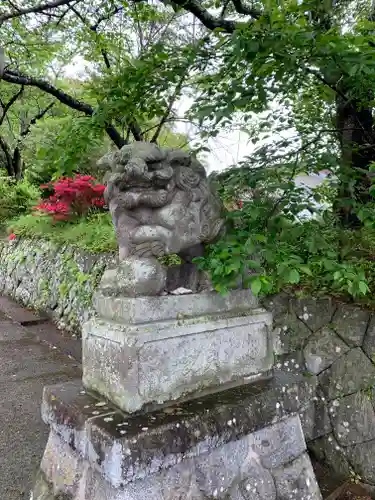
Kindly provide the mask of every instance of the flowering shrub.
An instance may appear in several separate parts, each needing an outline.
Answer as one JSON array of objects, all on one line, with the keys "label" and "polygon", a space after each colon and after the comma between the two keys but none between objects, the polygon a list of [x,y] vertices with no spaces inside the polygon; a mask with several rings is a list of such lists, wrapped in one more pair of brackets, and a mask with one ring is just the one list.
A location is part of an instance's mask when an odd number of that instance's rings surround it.
[{"label": "flowering shrub", "polygon": [[85,215],[93,208],[103,208],[105,203],[103,197],[105,186],[97,183],[94,177],[86,175],[77,175],[72,178],[63,178],[53,182],[41,186],[41,188],[54,193],[46,200],[42,201],[34,208],[40,211],[51,215],[54,221],[66,220]]}]

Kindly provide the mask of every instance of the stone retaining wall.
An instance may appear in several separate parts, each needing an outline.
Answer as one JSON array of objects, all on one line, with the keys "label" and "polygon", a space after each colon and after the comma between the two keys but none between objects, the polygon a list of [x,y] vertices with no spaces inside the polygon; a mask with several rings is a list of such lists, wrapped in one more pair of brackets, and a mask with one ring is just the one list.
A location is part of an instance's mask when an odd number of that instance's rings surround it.
[{"label": "stone retaining wall", "polygon": [[[275,374],[278,379],[285,382],[278,399],[273,402],[276,408],[290,409],[292,396],[295,400],[292,410],[298,412],[310,451],[321,461],[325,461],[335,472],[344,477],[353,477],[375,487],[375,314],[365,309],[327,299],[298,299],[282,294],[263,300],[264,306],[274,315],[273,326],[274,349],[277,356],[275,364]],[[10,242],[0,240],[0,294],[5,294],[31,307],[49,312],[59,326],[74,333],[80,334],[82,324],[92,316],[92,296],[106,268],[115,264],[115,255],[94,255],[45,241],[21,239]],[[288,385],[287,380],[294,375],[303,375],[311,388],[305,396],[296,391],[294,384]]]},{"label": "stone retaining wall", "polygon": [[319,461],[325,461],[339,476],[355,478],[375,487],[375,367],[374,363],[375,347],[375,314],[361,308],[331,300],[297,299],[282,294],[265,300],[264,306],[274,313],[274,346],[277,356],[275,368],[276,372],[286,375],[298,372],[303,374],[315,388],[315,394],[308,404],[300,404],[299,409],[305,436],[309,448]]},{"label": "stone retaining wall", "polygon": [[51,315],[59,327],[76,334],[80,334],[82,324],[93,315],[91,307],[92,296],[98,284],[105,269],[116,261],[113,254],[91,254],[66,246],[62,247],[48,241],[25,239],[17,239],[9,242],[6,240],[0,241],[0,293],[11,297],[27,306],[47,312]]}]

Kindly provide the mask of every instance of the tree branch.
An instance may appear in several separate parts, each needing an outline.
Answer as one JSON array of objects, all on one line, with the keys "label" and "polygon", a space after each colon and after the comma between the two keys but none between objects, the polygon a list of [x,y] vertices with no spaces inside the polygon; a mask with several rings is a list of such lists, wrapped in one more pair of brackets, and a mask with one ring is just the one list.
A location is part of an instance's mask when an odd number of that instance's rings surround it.
[{"label": "tree branch", "polygon": [[0,24],[11,19],[23,16],[24,15],[32,13],[43,13],[44,11],[56,8],[60,6],[67,5],[74,0],[55,0],[48,2],[44,3],[40,3],[40,4],[33,7],[26,8],[22,9],[18,9],[12,12],[8,13],[0,14]]},{"label": "tree branch", "polygon": [[347,102],[348,100],[347,96],[340,91],[340,90],[335,83],[331,82],[328,81],[324,76],[320,74],[318,70],[315,70],[304,65],[301,65],[300,68],[304,71],[316,77],[320,82],[324,84],[330,88],[337,94]]},{"label": "tree branch", "polygon": [[237,13],[250,16],[254,18],[254,19],[258,19],[261,17],[262,13],[261,11],[253,7],[248,6],[243,4],[242,0],[232,0],[232,2]]},{"label": "tree branch", "polygon": [[141,130],[138,124],[134,121],[129,125],[129,127],[131,132],[133,136],[136,141],[143,141],[143,135]]},{"label": "tree branch", "polygon": [[222,9],[220,16],[221,19],[224,19],[226,11],[231,0],[225,0]]},{"label": "tree branch", "polygon": [[[2,78],[7,82],[19,85],[36,87],[44,92],[53,96],[63,104],[71,108],[81,112],[88,116],[94,116],[94,109],[88,104],[76,99],[63,91],[55,87],[47,81],[38,79],[21,73],[17,71],[5,70]],[[106,124],[105,129],[107,133],[118,148],[120,148],[127,143],[113,125],[109,124]]]},{"label": "tree branch", "polygon": [[155,143],[156,143],[157,140],[161,132],[164,125],[168,119],[169,116],[172,110],[174,104],[181,91],[183,83],[187,75],[187,69],[181,76],[181,77],[177,85],[173,94],[170,99],[168,106],[161,120],[158,125],[154,134],[150,142]]},{"label": "tree branch", "polygon": [[21,125],[21,132],[13,152],[13,155],[11,154],[9,145],[0,136],[0,146],[4,153],[6,158],[7,164],[6,168],[9,176],[14,176],[17,180],[21,179],[22,175],[22,171],[23,163],[21,153],[22,138],[26,136],[30,133],[32,125],[33,125],[40,119],[56,104],[52,102],[44,109],[37,114],[30,122],[26,128],[23,130]]},{"label": "tree branch", "polygon": [[2,113],[0,117],[0,124],[1,126],[6,116],[8,111],[10,108],[22,94],[24,90],[24,86],[21,86],[21,89],[11,97],[9,101],[5,104],[0,100],[0,105],[2,109]]},{"label": "tree branch", "polygon": [[55,87],[47,81],[35,78],[21,73],[17,71],[6,69],[2,79],[10,83],[26,86],[36,87],[45,92],[52,95],[64,104],[71,108],[91,116],[93,113],[93,108],[89,105],[74,98],[66,93],[62,90]]},{"label": "tree branch", "polygon": [[[75,5],[72,5],[69,4],[67,9],[59,16],[53,16],[55,17],[59,18],[58,19],[56,23],[56,27],[58,27],[62,22],[66,15],[72,10],[74,6],[79,3],[80,0],[77,0]],[[52,14],[51,15],[52,17]]]},{"label": "tree branch", "polygon": [[96,32],[100,24],[104,21],[108,20],[115,15],[120,12],[125,8],[122,6],[120,6],[116,8],[111,12],[107,14],[103,15],[97,19],[96,23],[94,25],[90,26],[90,29],[95,32]]},{"label": "tree branch", "polygon": [[39,120],[43,118],[48,111],[53,107],[55,103],[53,102],[51,102],[48,106],[36,115],[32,119],[28,125],[21,133],[21,137],[24,137],[29,134],[32,126],[33,125]]},{"label": "tree branch", "polygon": [[[74,12],[84,25],[86,25],[98,38],[98,34],[97,30],[101,22],[105,21],[123,9],[123,7],[119,7],[115,9],[110,13],[104,16],[100,17],[94,25],[89,26],[85,18],[73,7],[70,9]],[[134,119],[130,125],[130,129],[136,141],[142,141],[143,139],[142,133],[140,128]],[[111,65],[108,53],[102,46],[100,50],[107,70],[111,68]],[[114,128],[110,131],[106,130],[108,134],[115,143],[117,145],[118,138],[113,136],[115,130]],[[122,139],[123,143],[127,144],[127,140]],[[120,133],[119,137],[121,137]]]},{"label": "tree branch", "polygon": [[[98,25],[99,24],[97,24],[90,26],[87,22],[85,18],[81,15],[79,11],[76,10],[74,6],[73,6],[69,9],[71,9],[84,25],[88,27],[92,32],[94,32],[96,37],[98,37],[97,29]],[[108,70],[111,66],[108,54],[105,49],[101,47],[100,49],[105,65]]]},{"label": "tree branch", "polygon": [[198,0],[173,0],[175,4],[190,12],[194,15],[201,21],[204,26],[210,30],[214,30],[220,28],[224,30],[229,33],[233,33],[235,30],[238,22],[223,19],[213,16],[208,10],[201,6],[201,2]]}]

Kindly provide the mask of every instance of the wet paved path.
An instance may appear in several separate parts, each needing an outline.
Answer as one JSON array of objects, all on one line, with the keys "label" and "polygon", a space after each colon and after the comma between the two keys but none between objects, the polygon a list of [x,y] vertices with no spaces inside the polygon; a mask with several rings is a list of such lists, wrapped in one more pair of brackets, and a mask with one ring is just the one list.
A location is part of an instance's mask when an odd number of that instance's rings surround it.
[{"label": "wet paved path", "polygon": [[1,307],[2,298],[0,298],[0,500],[28,500],[30,490],[47,441],[48,429],[41,420],[40,408],[43,386],[80,377],[79,348],[80,342],[62,338],[52,324],[48,323],[21,326],[15,318],[11,319],[1,311],[6,309]]}]

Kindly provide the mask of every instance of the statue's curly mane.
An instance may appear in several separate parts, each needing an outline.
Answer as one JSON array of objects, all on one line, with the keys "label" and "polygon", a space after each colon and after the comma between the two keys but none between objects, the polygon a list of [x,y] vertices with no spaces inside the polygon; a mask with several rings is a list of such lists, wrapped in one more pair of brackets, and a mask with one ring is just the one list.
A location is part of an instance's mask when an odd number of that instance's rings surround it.
[{"label": "statue's curly mane", "polygon": [[155,254],[156,250],[161,255],[165,244],[165,253],[179,251],[201,243],[207,243],[213,241],[219,233],[223,224],[220,217],[221,203],[212,191],[203,166],[186,152],[179,150],[160,149],[155,144],[143,143],[134,143],[103,159],[100,163],[111,167],[112,172],[109,176],[105,193],[105,198],[110,208],[118,237],[120,249],[124,249],[123,255],[140,255]]}]

